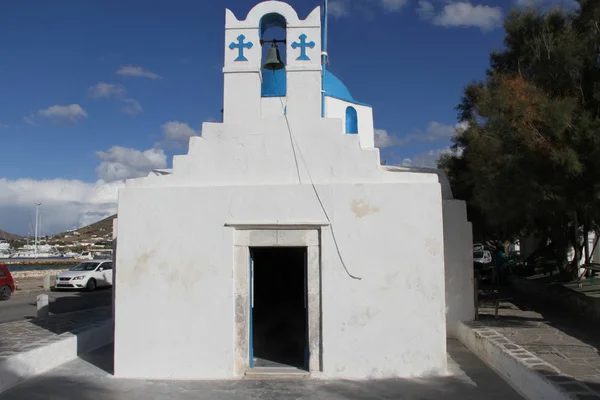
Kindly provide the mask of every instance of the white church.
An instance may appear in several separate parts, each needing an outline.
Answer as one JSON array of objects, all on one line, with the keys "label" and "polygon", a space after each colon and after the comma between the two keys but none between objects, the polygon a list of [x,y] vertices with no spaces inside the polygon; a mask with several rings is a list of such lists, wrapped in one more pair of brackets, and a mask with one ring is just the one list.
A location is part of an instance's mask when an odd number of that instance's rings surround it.
[{"label": "white church", "polygon": [[[121,378],[170,379],[233,379],[260,372],[305,374],[313,378],[343,378],[362,379],[443,375],[447,369],[446,338],[453,335],[457,323],[474,317],[471,228],[463,201],[454,200],[445,177],[440,171],[381,165],[379,151],[374,146],[373,108],[354,99],[344,84],[327,69],[326,34],[322,34],[322,19],[320,6],[302,20],[288,3],[266,0],[254,6],[242,20],[225,9],[223,122],[204,122],[201,136],[190,138],[188,155],[174,156],[172,169],[156,171],[147,177],[130,180],[119,193],[114,298],[114,376]],[[284,37],[267,40],[266,32],[277,27]]]}]

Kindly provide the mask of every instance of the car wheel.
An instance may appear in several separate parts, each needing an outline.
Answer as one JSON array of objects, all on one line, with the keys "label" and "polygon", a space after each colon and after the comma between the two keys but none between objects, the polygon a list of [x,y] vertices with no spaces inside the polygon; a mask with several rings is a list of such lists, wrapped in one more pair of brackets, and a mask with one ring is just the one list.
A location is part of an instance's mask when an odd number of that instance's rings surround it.
[{"label": "car wheel", "polygon": [[10,287],[6,285],[1,288],[0,289],[0,300],[9,300],[11,296],[11,292],[12,294]]},{"label": "car wheel", "polygon": [[96,280],[92,278],[87,282],[86,287],[86,288],[88,291],[92,291],[96,289],[97,285]]}]

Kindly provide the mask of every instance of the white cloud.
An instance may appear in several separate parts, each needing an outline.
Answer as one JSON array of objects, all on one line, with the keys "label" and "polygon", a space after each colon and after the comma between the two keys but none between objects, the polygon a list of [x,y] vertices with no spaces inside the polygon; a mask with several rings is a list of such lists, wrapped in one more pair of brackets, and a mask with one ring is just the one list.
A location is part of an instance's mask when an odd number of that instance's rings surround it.
[{"label": "white cloud", "polygon": [[167,164],[166,156],[163,150],[159,148],[154,148],[143,151],[135,149],[118,146],[114,146],[106,152],[99,151],[95,154],[103,161],[96,169],[96,173],[101,180],[108,182],[146,176],[152,169],[165,168]]},{"label": "white cloud", "polygon": [[76,123],[80,119],[87,117],[87,113],[80,105],[76,104],[69,105],[55,105],[48,108],[44,110],[39,110],[38,115],[43,117],[50,118],[57,122],[61,122]]},{"label": "white cloud", "polygon": [[417,12],[421,19],[427,20],[433,17],[435,10],[433,4],[429,1],[424,0],[420,0],[418,3]]},{"label": "white cloud", "polygon": [[116,72],[116,74],[124,76],[142,77],[151,79],[153,80],[158,79],[162,79],[161,76],[151,71],[147,70],[140,66],[123,65]]},{"label": "white cloud", "polygon": [[35,202],[41,202],[40,213],[42,234],[51,234],[86,225],[116,213],[117,209],[116,205],[118,189],[123,186],[124,182],[115,182],[107,183],[101,180],[95,183],[88,183],[76,180],[55,179],[38,181],[29,179],[8,180],[0,177],[0,228],[13,233],[22,234],[27,234],[31,232],[31,216],[35,216]]},{"label": "white cloud", "polygon": [[[370,10],[373,5],[373,0],[330,0],[328,8],[329,14],[334,17],[341,17],[349,15],[351,11],[363,13]],[[379,7],[388,12],[394,12],[400,10],[409,3],[409,0],[376,0]]]},{"label": "white cloud", "polygon": [[413,141],[419,141],[432,142],[440,140],[445,140],[451,138],[455,134],[457,130],[465,129],[467,125],[465,122],[454,125],[449,125],[440,123],[436,121],[430,121],[425,131],[417,131],[399,138],[397,142],[398,145],[404,145]]},{"label": "white cloud", "polygon": [[435,25],[447,27],[475,27],[479,28],[483,31],[489,31],[502,25],[503,21],[503,13],[501,8],[483,5],[474,5],[467,1],[456,1],[447,3],[437,14],[433,5],[430,1],[420,0],[417,11],[421,18],[429,20]]},{"label": "white cloud", "polygon": [[88,89],[90,97],[95,98],[119,98],[126,93],[126,89],[122,85],[99,82]]},{"label": "white cloud", "polygon": [[399,144],[399,139],[396,137],[388,134],[387,130],[375,129],[374,136],[375,146],[379,148],[391,147]]},{"label": "white cloud", "polygon": [[570,11],[575,10],[579,8],[579,3],[575,0],[515,0],[514,4],[520,8],[529,8],[531,7],[543,9],[550,9],[556,7],[564,9],[562,10]]},{"label": "white cloud", "polygon": [[133,115],[139,115],[143,110],[141,105],[136,99],[124,97],[127,92],[125,87],[121,85],[99,82],[88,89],[89,96],[96,99],[105,98],[116,99],[124,104],[121,110],[124,114]]},{"label": "white cloud", "polygon": [[[423,167],[428,168],[437,168],[437,162],[441,156],[447,154],[451,154],[454,152],[449,146],[438,149],[433,149],[413,156],[409,158],[404,159],[402,163],[403,166]],[[460,152],[456,153],[460,155]]]},{"label": "white cloud", "polygon": [[116,213],[118,189],[124,186],[125,179],[146,176],[153,169],[166,167],[166,156],[162,149],[155,148],[144,151],[115,146],[105,152],[97,152],[101,162],[96,171],[100,179],[94,183],[61,179],[39,180],[26,179],[8,180],[0,177],[0,229],[19,234],[27,234],[30,223],[30,215],[35,212],[35,202],[42,202],[41,210],[43,234],[50,234],[84,226]]},{"label": "white cloud", "polygon": [[23,118],[24,122],[28,124],[29,125],[33,126],[37,126],[39,125],[35,122],[35,118],[34,114],[30,114],[29,116],[24,116]]},{"label": "white cloud", "polygon": [[178,121],[170,121],[162,125],[162,129],[164,140],[168,142],[178,142],[187,144],[190,137],[200,135],[200,132],[195,130],[185,123]]},{"label": "white cloud", "polygon": [[126,104],[122,107],[122,112],[126,114],[133,115],[137,115],[143,112],[142,108],[140,104],[137,100],[130,98],[124,98],[120,100]]},{"label": "white cloud", "polygon": [[331,16],[336,17],[341,17],[347,15],[348,13],[346,2],[345,0],[332,0],[328,5],[328,12]]},{"label": "white cloud", "polygon": [[398,11],[408,3],[408,0],[381,0],[382,2],[383,8],[389,11]]}]

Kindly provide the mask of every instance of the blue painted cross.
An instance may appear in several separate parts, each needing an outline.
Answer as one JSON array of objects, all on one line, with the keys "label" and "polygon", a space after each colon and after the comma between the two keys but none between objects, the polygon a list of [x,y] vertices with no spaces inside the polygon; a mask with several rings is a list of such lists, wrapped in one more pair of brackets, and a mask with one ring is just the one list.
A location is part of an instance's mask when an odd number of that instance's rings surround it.
[{"label": "blue painted cross", "polygon": [[233,50],[233,49],[238,48],[239,54],[238,52],[238,57],[233,61],[248,61],[248,60],[244,55],[244,49],[250,49],[253,47],[253,43],[251,42],[244,43],[245,38],[246,37],[242,34],[237,37],[238,43],[232,42],[229,46],[229,48]]},{"label": "blue painted cross", "polygon": [[299,57],[298,56],[296,60],[310,60],[306,53],[306,47],[311,48],[311,49],[315,47],[315,45],[314,41],[306,42],[307,37],[304,33],[299,36],[300,42],[293,42],[291,46],[295,49],[299,47],[301,48],[301,53]]}]

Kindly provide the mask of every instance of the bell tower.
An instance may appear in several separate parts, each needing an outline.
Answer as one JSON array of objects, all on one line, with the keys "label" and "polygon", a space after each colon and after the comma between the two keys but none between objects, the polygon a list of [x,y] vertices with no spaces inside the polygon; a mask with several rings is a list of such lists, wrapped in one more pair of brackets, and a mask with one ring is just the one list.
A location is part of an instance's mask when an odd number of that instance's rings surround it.
[{"label": "bell tower", "polygon": [[[243,123],[259,119],[286,115],[290,119],[320,118],[322,98],[321,30],[320,7],[315,8],[304,20],[300,20],[295,10],[288,4],[281,1],[269,0],[260,3],[250,10],[245,20],[238,20],[230,10],[226,10],[224,73],[224,92],[223,123]],[[263,33],[272,26],[285,30],[285,41],[263,41]],[[279,58],[277,46],[285,46],[285,59]],[[263,46],[269,46],[268,55],[263,66]]]}]

